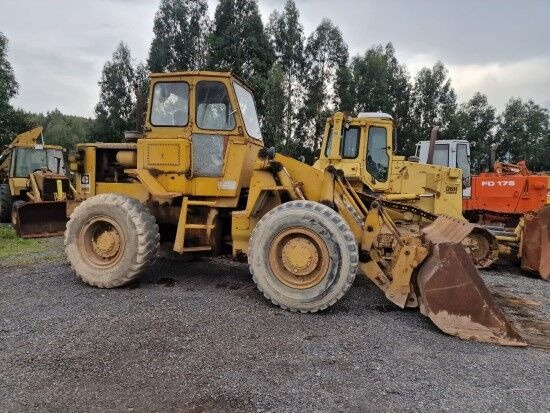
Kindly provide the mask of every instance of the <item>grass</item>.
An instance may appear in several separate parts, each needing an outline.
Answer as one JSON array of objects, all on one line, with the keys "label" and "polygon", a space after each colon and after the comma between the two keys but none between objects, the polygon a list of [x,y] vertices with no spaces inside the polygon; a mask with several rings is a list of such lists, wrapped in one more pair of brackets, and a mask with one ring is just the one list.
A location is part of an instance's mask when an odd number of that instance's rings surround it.
[{"label": "grass", "polygon": [[18,237],[11,225],[0,225],[0,259],[16,256],[26,255],[26,254],[42,252],[44,249],[44,245],[42,241],[37,239],[23,239]]}]

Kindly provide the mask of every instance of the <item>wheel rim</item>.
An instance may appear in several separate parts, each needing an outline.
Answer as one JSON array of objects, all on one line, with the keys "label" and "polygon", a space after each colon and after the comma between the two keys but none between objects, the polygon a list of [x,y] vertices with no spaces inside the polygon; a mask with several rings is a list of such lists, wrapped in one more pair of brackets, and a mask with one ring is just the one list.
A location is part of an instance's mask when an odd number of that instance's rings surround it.
[{"label": "wheel rim", "polygon": [[85,257],[91,264],[105,269],[115,266],[120,260],[123,254],[125,247],[125,242],[124,235],[120,226],[110,217],[100,216],[92,219],[84,226],[80,232],[79,241],[79,246]]},{"label": "wheel rim", "polygon": [[298,289],[305,289],[310,288],[320,283],[327,274],[330,260],[327,246],[320,236],[313,231],[303,227],[292,227],[284,230],[277,235],[271,243],[268,257],[270,266],[277,279],[287,286]]}]

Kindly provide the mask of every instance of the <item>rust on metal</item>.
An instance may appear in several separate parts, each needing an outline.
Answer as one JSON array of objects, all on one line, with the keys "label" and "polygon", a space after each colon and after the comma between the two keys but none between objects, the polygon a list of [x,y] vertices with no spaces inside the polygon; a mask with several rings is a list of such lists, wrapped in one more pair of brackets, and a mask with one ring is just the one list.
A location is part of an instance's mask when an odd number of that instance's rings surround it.
[{"label": "rust on metal", "polygon": [[272,241],[268,255],[270,267],[277,278],[284,284],[290,287],[300,289],[305,289],[313,287],[323,280],[327,273],[330,261],[330,257],[328,249],[325,243],[320,236],[313,231],[303,227],[291,227],[278,234]]},{"label": "rust on metal", "polygon": [[122,258],[126,244],[123,231],[119,224],[111,218],[106,216],[97,216],[88,222],[80,231],[78,241],[82,249],[84,258],[96,267],[106,269],[111,268],[117,264]]},{"label": "rust on metal", "polygon": [[515,330],[495,303],[467,253],[459,243],[444,243],[434,244],[431,254],[421,267],[417,275],[417,281],[420,297],[420,308],[422,313],[430,318],[435,325],[445,333],[465,339],[511,346],[526,346],[527,344]]},{"label": "rust on metal", "polygon": [[486,229],[478,225],[470,223],[465,220],[458,219],[450,216],[440,215],[431,223],[421,230],[427,240],[435,244],[442,242],[461,242],[468,251],[476,267],[481,268],[487,268],[498,260],[499,248],[497,238]]},{"label": "rust on metal", "polygon": [[524,227],[521,254],[521,266],[524,270],[538,273],[542,279],[550,280],[550,208],[548,205],[537,214],[530,215],[526,215],[524,219]]},{"label": "rust on metal", "polygon": [[425,235],[427,240],[435,244],[442,242],[461,242],[465,239],[467,235],[471,233],[475,226],[476,225],[470,223],[465,220],[460,220],[456,218],[444,215],[440,215],[430,224],[422,229],[422,231]]},{"label": "rust on metal", "polygon": [[17,234],[23,238],[34,238],[63,235],[67,222],[66,201],[44,201],[42,202],[27,202],[21,205],[14,211],[15,219],[15,229]]}]

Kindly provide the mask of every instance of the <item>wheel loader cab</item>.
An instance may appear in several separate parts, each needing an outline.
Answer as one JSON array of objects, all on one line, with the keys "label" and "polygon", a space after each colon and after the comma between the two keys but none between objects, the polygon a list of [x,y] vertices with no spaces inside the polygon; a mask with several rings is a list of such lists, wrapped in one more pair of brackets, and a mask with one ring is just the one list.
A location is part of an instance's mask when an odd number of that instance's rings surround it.
[{"label": "wheel loader cab", "polygon": [[337,113],[327,120],[320,156],[315,166],[319,169],[323,169],[330,164],[337,164],[339,169],[343,170],[345,174],[355,187],[362,186],[360,182],[369,182],[369,187],[376,191],[383,191],[389,188],[392,160],[393,124],[391,115],[375,112],[377,113],[361,113],[355,118],[349,117],[342,113]]},{"label": "wheel loader cab", "polygon": [[[221,197],[231,204],[236,205],[242,184],[249,181],[252,165],[263,143],[253,95],[244,82],[229,73],[195,72],[183,72],[166,74],[152,74],[144,137],[138,141],[137,176],[151,190],[152,196],[169,197],[172,191],[187,195]],[[161,185],[153,184],[152,175]]]},{"label": "wheel loader cab", "polygon": [[405,202],[433,214],[445,214],[462,220],[461,173],[460,168],[450,168],[437,165],[428,165],[408,161],[402,156],[394,154],[395,143],[394,124],[391,115],[379,112],[366,112],[353,117],[337,112],[327,120],[320,156],[314,167],[323,171],[329,164],[342,170],[354,188],[359,191],[379,193],[381,197],[389,201]]},{"label": "wheel loader cab", "polygon": [[63,150],[60,146],[52,146],[38,145],[33,147],[14,147],[11,156],[9,175],[9,180],[12,196],[19,196],[27,190],[29,177],[34,171],[45,170],[57,174],[62,175],[66,174]]}]

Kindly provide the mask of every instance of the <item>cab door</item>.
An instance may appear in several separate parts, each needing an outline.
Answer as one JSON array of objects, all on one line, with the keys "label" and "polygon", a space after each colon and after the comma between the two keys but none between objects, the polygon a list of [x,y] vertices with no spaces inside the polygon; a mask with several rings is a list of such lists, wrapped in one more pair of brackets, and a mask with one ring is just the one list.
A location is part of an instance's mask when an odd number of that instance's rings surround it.
[{"label": "cab door", "polygon": [[392,129],[390,125],[382,123],[374,122],[368,123],[364,131],[366,135],[366,144],[364,147],[364,168],[362,168],[363,176],[363,182],[371,189],[375,191],[382,191],[389,188],[392,162]]}]

